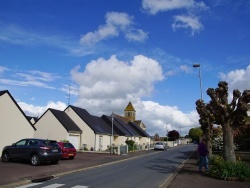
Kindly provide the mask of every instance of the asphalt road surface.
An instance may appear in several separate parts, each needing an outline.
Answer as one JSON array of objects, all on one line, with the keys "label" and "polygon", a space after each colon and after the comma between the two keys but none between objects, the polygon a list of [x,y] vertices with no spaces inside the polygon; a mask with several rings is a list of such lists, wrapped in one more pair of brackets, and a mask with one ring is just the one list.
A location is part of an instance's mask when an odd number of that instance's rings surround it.
[{"label": "asphalt road surface", "polygon": [[184,146],[173,148],[166,151],[156,151],[148,155],[108,165],[100,166],[96,168],[91,169],[66,175],[50,180],[44,182],[27,184],[29,185],[20,186],[17,188],[25,188],[29,187],[34,188],[43,188],[41,187],[52,188],[60,187],[67,188],[133,188],[156,188],[160,186],[177,168],[183,161],[185,161],[196,148],[193,144]]}]

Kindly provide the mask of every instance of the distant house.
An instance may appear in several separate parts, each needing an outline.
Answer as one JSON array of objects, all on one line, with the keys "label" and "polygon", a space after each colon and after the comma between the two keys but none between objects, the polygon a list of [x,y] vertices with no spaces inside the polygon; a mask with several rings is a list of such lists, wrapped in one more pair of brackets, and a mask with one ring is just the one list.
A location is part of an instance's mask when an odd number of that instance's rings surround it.
[{"label": "distant house", "polygon": [[[99,151],[103,151],[107,150],[111,143],[111,139],[112,131],[110,125],[101,118],[90,114],[84,109],[70,105],[63,111],[79,126],[79,127],[82,131],[81,140],[81,145],[89,150],[94,149],[92,150]],[[118,132],[114,130],[113,133],[114,136],[119,136]]]},{"label": "distant house", "polygon": [[53,109],[49,108],[38,120],[35,124],[35,128],[37,129],[34,134],[34,138],[53,139],[59,141],[67,140],[71,142],[75,147],[76,149],[80,149],[81,147],[81,137],[82,131],[67,114],[63,111]]},{"label": "distant house", "polygon": [[21,139],[26,138],[32,138],[35,130],[35,128],[26,116],[25,114],[17,103],[7,89],[3,91],[0,91],[0,129],[1,127],[0,136],[0,152],[1,152],[4,146],[9,145]]}]

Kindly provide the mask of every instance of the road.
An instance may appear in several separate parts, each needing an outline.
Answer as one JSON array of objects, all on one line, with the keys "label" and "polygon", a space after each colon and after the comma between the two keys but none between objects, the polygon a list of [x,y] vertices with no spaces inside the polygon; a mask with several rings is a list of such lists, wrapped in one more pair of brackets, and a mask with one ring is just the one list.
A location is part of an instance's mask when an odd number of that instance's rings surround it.
[{"label": "road", "polygon": [[43,187],[50,188],[62,187],[65,188],[104,188],[102,187],[113,188],[155,188],[159,187],[176,169],[184,160],[186,160],[195,149],[195,145],[188,145],[170,149],[166,151],[156,151],[150,154],[145,156],[124,161],[108,165],[100,166],[99,167],[75,173],[70,174],[63,176],[37,184],[35,183],[29,184],[25,186],[20,186],[17,188],[28,188],[26,187],[39,188]]}]

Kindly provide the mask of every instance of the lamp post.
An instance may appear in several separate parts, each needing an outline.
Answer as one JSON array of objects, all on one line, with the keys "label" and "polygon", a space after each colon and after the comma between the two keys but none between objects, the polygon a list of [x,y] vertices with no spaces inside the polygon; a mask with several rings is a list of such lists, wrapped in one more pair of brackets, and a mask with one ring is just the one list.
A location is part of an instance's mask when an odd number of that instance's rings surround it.
[{"label": "lamp post", "polygon": [[112,122],[112,131],[111,136],[112,134],[111,139],[111,154],[113,154],[113,128],[114,116],[113,111],[111,116]]},{"label": "lamp post", "polygon": [[202,100],[203,100],[202,89],[202,85],[201,72],[201,65],[199,64],[194,64],[193,67],[195,68],[199,68],[199,73],[200,85],[201,99]]}]

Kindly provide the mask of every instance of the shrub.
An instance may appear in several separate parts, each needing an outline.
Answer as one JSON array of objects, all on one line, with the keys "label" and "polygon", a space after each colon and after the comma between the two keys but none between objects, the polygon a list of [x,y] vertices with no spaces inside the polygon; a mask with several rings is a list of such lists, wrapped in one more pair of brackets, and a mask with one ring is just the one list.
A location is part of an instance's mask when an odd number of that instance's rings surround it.
[{"label": "shrub", "polygon": [[246,163],[240,160],[239,160],[236,162],[228,162],[224,161],[222,157],[219,156],[215,156],[210,160],[211,166],[208,173],[210,175],[213,177],[215,177],[226,180],[226,179],[231,178],[235,178],[238,180],[244,181],[245,180],[249,180],[250,178],[250,168],[249,164]]}]

